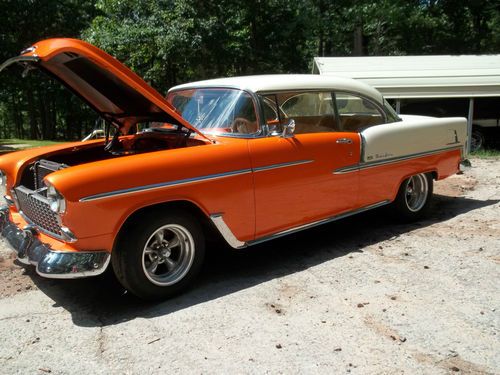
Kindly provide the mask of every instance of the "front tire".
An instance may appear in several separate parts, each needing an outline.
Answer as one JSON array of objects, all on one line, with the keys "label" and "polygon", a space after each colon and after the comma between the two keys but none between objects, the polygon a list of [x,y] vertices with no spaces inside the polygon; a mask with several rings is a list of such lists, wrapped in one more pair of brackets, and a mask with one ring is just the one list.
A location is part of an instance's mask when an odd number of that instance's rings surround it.
[{"label": "front tire", "polygon": [[123,286],[133,294],[143,299],[150,300],[164,299],[175,295],[185,290],[190,286],[201,269],[205,254],[205,242],[203,231],[195,217],[190,214],[181,211],[167,213],[153,212],[149,215],[144,215],[129,225],[121,235],[112,254],[112,263],[116,276]]},{"label": "front tire", "polygon": [[433,180],[430,174],[421,173],[410,177],[403,182],[400,187],[396,198],[392,205],[394,213],[398,218],[408,222],[419,220],[426,214],[429,209],[433,192]]}]

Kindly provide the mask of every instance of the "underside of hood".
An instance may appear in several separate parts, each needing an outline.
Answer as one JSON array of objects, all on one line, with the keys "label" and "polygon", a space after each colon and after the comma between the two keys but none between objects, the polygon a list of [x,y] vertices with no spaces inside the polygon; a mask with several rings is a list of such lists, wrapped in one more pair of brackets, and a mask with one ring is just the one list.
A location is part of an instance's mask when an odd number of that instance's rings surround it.
[{"label": "underside of hood", "polygon": [[16,63],[38,68],[60,81],[68,88],[85,101],[104,118],[120,129],[122,133],[127,133],[130,127],[138,122],[149,121],[164,122],[182,126],[205,137],[202,133],[185,121],[164,98],[141,78],[124,65],[114,58],[96,47],[81,40],[63,38],[40,41],[24,51],[19,56],[9,59],[0,66],[0,71],[9,65]]}]

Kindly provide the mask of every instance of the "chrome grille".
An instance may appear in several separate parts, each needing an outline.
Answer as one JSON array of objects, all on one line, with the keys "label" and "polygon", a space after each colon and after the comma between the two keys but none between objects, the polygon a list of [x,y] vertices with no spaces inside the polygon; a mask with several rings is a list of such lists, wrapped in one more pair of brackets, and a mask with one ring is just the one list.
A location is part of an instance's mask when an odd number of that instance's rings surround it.
[{"label": "chrome grille", "polygon": [[35,189],[40,189],[46,186],[43,181],[45,176],[55,171],[62,169],[67,168],[67,165],[42,159],[38,161],[34,164],[34,177]]},{"label": "chrome grille", "polygon": [[41,195],[39,191],[35,192],[23,186],[19,186],[15,188],[16,196],[20,211],[28,221],[37,226],[44,232],[50,235],[57,237],[62,238],[62,234],[58,216],[56,213],[51,210],[47,198]]}]

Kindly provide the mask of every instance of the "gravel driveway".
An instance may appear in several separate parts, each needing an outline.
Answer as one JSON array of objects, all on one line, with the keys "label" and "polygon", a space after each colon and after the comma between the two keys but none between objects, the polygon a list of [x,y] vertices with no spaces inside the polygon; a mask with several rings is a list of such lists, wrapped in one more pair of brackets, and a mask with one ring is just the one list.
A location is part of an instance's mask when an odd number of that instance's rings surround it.
[{"label": "gravel driveway", "polygon": [[393,224],[380,209],[235,253],[213,248],[201,278],[193,290],[177,298],[157,304],[144,304],[124,293],[109,276],[80,280],[47,280],[18,265],[4,245],[0,243],[0,367],[4,374],[194,373],[336,373],[375,374],[379,373],[438,374],[452,373],[473,374],[500,373],[500,159],[472,159],[474,169],[436,184],[434,206],[428,220],[412,225]]}]

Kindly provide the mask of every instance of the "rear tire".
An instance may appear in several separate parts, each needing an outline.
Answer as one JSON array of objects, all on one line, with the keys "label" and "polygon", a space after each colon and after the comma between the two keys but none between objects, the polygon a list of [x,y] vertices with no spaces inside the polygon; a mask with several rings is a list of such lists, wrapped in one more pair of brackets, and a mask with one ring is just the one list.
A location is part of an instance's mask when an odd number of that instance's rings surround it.
[{"label": "rear tire", "polygon": [[430,174],[421,173],[410,177],[403,182],[400,187],[396,198],[392,205],[393,211],[396,217],[406,222],[416,221],[420,219],[428,212],[432,198],[433,190],[433,180]]},{"label": "rear tire", "polygon": [[472,130],[471,139],[470,137],[471,146],[470,151],[473,152],[477,151],[484,147],[485,143],[485,138],[482,132],[476,128]]},{"label": "rear tire", "polygon": [[128,225],[125,232],[121,234],[111,258],[113,268],[118,279],[125,288],[138,297],[147,300],[155,300],[164,299],[175,295],[187,289],[192,283],[201,269],[205,254],[205,241],[202,229],[195,217],[185,212],[174,211],[167,213],[153,212]]}]

